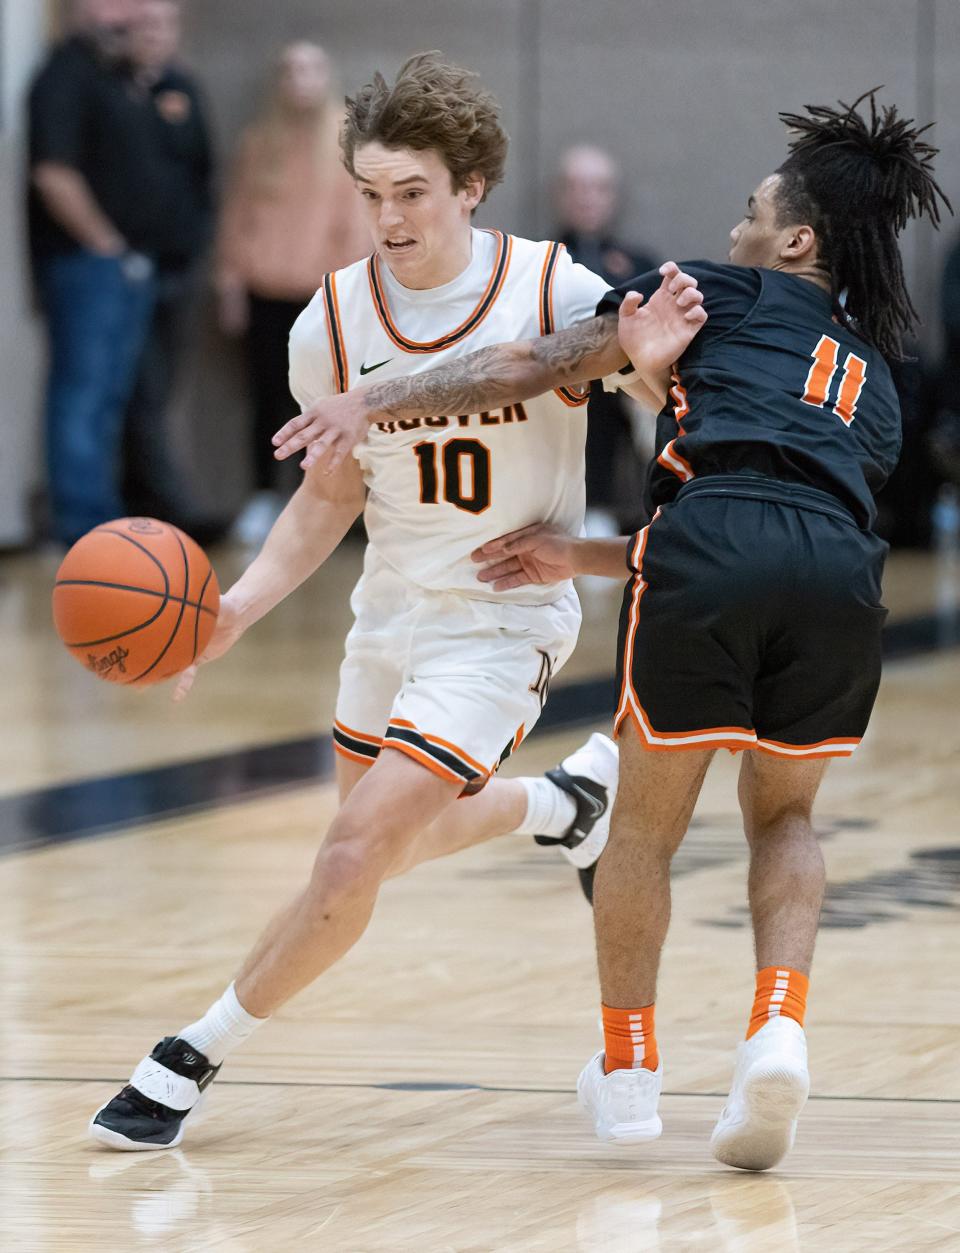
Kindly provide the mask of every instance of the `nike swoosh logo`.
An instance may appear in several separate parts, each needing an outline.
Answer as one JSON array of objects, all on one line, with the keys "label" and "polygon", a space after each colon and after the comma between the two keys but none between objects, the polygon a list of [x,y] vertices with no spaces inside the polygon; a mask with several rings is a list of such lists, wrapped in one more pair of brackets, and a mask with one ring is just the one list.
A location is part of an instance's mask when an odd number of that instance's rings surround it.
[{"label": "nike swoosh logo", "polygon": [[606,806],[604,802],[599,800],[574,782],[574,788],[578,796],[589,805],[589,811],[586,817],[591,818],[595,821],[605,812]]},{"label": "nike swoosh logo", "polygon": [[378,369],[392,361],[392,357],[368,367],[364,362],[360,368],[360,375],[363,376]]}]

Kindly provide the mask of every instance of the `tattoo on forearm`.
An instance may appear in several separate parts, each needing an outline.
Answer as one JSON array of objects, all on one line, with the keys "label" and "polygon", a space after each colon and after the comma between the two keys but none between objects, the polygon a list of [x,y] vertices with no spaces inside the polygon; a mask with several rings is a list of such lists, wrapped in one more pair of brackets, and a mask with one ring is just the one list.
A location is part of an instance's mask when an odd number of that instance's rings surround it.
[{"label": "tattoo on forearm", "polygon": [[515,350],[519,345],[496,345],[479,350],[467,356],[420,374],[377,384],[367,390],[368,407],[395,419],[425,418],[439,415],[475,413],[496,407],[501,397],[511,391],[516,375]]},{"label": "tattoo on forearm", "polygon": [[557,333],[531,341],[531,356],[550,371],[557,384],[575,383],[598,377],[607,371],[607,364],[602,358],[617,342],[617,318],[615,314],[608,314],[575,325]]},{"label": "tattoo on forearm", "polygon": [[476,413],[530,398],[566,384],[583,382],[622,365],[626,359],[617,345],[617,316],[606,315],[535,340],[487,347],[424,373],[374,385],[365,391],[369,408],[396,420],[443,415]]}]

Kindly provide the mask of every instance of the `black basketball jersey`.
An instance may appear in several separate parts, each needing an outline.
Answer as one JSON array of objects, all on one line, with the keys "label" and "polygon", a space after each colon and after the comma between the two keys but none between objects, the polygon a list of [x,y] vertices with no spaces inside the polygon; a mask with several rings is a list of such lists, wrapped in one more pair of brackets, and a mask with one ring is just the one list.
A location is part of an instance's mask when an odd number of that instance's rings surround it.
[{"label": "black basketball jersey", "polygon": [[[698,280],[709,320],[677,364],[669,399],[657,420],[657,454],[648,478],[648,507],[668,503],[686,481],[705,475],[747,474],[815,487],[840,499],[861,526],[871,526],[875,517],[874,496],[895,467],[901,443],[900,407],[890,372],[880,353],[836,317],[830,294],[808,280],[772,270],[696,261],[680,265]],[[653,271],[607,294],[597,313],[616,311],[625,293],[634,289],[649,298],[662,281]]]}]

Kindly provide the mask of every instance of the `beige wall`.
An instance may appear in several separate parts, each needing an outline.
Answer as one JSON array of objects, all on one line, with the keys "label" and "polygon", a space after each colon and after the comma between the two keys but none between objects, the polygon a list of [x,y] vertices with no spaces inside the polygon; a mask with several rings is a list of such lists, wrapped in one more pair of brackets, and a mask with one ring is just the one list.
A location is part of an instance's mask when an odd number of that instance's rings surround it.
[{"label": "beige wall", "polygon": [[[937,117],[943,187],[960,203],[960,5],[954,0],[600,0],[595,4],[572,0],[343,0],[188,0],[188,56],[208,87],[223,149],[256,107],[266,61],[285,40],[306,35],[323,41],[335,56],[345,86],[356,85],[378,67],[390,72],[410,52],[437,46],[480,71],[501,99],[513,146],[507,180],[484,209],[482,219],[528,235],[550,234],[549,181],[558,152],[570,141],[601,141],[620,157],[628,171],[624,231],[662,255],[723,257],[728,227],[738,219],[746,193],[783,158],[784,132],[775,114],[810,102],[848,99],[879,83],[907,110]],[[239,502],[244,489],[243,406],[234,353],[207,332],[183,387],[176,422],[178,436],[212,502],[227,507]],[[930,319],[944,246],[955,232],[951,223],[941,237],[911,228],[905,247],[918,304]],[[4,402],[0,428],[25,427],[33,416]],[[0,275],[7,276],[14,259],[0,237]]]},{"label": "beige wall", "polygon": [[[190,42],[214,95],[221,132],[227,142],[255,104],[261,81],[260,64],[285,38],[313,35],[334,51],[345,87],[364,81],[376,67],[389,71],[412,51],[438,46],[480,71],[502,100],[514,147],[507,182],[493,197],[487,217],[522,233],[550,231],[549,179],[561,147],[578,139],[599,139],[621,157],[628,172],[625,228],[660,251],[680,255],[723,255],[726,232],[738,216],[747,191],[784,156],[784,131],[775,114],[811,101],[848,99],[879,83],[909,112],[931,109],[937,118],[943,182],[960,202],[960,8],[955,0],[715,0],[602,0],[593,6],[576,0],[456,0],[443,6],[422,0],[274,0],[264,21],[262,0],[195,0]],[[935,22],[935,39],[924,36]]]}]

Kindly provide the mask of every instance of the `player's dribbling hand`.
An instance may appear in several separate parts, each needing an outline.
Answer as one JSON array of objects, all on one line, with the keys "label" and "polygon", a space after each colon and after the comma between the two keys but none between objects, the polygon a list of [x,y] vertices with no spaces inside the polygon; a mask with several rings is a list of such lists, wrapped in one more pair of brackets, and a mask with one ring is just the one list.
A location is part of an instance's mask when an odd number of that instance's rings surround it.
[{"label": "player's dribbling hand", "polygon": [[228,592],[221,598],[217,623],[206,649],[196,662],[185,670],[178,676],[173,693],[173,700],[178,703],[185,699],[194,684],[199,666],[222,657],[234,645],[244,632],[245,628],[241,623],[238,611],[233,606]]},{"label": "player's dribbling hand", "polygon": [[325,470],[330,473],[339,468],[357,445],[363,442],[369,430],[369,412],[362,397],[363,388],[321,400],[287,423],[272,437],[275,459],[284,460],[302,449],[307,449],[300,468],[306,470],[323,461]]},{"label": "player's dribbling hand", "polygon": [[675,262],[666,262],[660,268],[662,283],[646,303],[638,292],[628,292],[620,306],[618,328],[619,342],[640,375],[657,375],[677,361],[707,320],[707,314],[703,307],[703,294],[698,289],[696,279],[680,270]]},{"label": "player's dribbling hand", "polygon": [[576,542],[572,536],[555,527],[545,524],[534,524],[496,538],[472,552],[472,560],[483,567],[478,573],[479,582],[493,585],[493,590],[500,592],[527,585],[560,583],[575,576],[573,554]]}]

